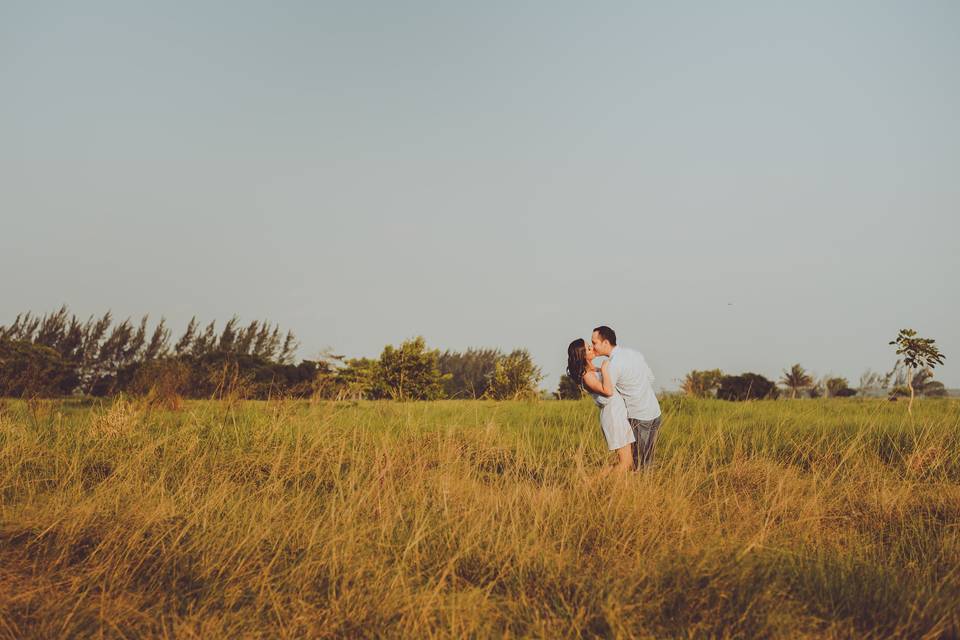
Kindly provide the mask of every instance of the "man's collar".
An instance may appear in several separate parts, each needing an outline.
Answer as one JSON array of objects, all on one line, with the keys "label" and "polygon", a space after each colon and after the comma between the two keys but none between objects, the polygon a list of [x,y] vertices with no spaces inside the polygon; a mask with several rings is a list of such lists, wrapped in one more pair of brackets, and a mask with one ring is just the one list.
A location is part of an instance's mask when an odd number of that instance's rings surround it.
[{"label": "man's collar", "polygon": [[617,352],[620,347],[618,346],[620,345],[614,345],[612,349],[609,357],[612,359],[613,357]]}]

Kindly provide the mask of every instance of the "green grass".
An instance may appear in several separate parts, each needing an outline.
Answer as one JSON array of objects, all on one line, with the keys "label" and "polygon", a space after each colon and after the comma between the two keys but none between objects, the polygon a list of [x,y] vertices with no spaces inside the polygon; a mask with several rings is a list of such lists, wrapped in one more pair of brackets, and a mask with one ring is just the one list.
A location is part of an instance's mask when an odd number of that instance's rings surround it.
[{"label": "green grass", "polygon": [[7,402],[0,407],[0,637],[642,637],[960,637],[960,401],[922,399],[909,417],[903,403],[851,400],[733,403],[668,399],[654,472],[620,478],[599,476],[608,459],[592,403],[448,401],[428,403],[189,402],[178,412],[120,399],[116,402]]}]

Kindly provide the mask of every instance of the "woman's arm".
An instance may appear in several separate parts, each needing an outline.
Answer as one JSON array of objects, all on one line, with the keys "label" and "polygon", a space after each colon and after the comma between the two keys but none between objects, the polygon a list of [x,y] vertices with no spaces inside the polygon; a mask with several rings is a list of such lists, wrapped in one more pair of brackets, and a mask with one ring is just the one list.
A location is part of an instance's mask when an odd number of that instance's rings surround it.
[{"label": "woman's arm", "polygon": [[602,385],[599,393],[607,397],[612,397],[614,392],[614,385],[608,370],[609,362],[609,358],[601,364],[602,381]]},{"label": "woman's arm", "polygon": [[582,380],[585,387],[591,392],[601,394],[603,393],[603,387],[597,377],[595,370],[590,370],[585,373]]}]

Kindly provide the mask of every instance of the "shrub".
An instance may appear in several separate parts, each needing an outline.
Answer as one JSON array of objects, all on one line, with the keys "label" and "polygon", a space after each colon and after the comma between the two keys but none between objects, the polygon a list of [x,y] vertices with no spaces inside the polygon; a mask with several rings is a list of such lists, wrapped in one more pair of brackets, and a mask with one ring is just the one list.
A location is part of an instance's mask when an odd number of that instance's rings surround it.
[{"label": "shrub", "polygon": [[931,397],[947,397],[947,392],[945,386],[942,382],[936,381],[930,381],[925,384],[922,392],[924,396]]},{"label": "shrub", "polygon": [[448,350],[439,356],[439,369],[441,374],[445,376],[443,383],[446,396],[450,398],[480,398],[487,392],[495,371],[497,360],[504,356],[498,349],[488,348],[470,348],[463,352],[457,352]]},{"label": "shrub", "polygon": [[583,394],[583,388],[567,374],[562,374],[560,378],[558,388],[554,395],[558,400],[577,400],[581,398]]},{"label": "shrub", "polygon": [[737,401],[742,401],[756,399],[776,399],[779,395],[779,391],[773,382],[761,375],[753,373],[746,373],[736,376],[724,376],[717,392],[717,397],[724,400]]},{"label": "shrub", "polygon": [[439,351],[427,349],[424,338],[419,337],[403,342],[398,348],[388,344],[384,349],[376,366],[373,390],[374,397],[398,400],[429,400],[443,397],[443,378],[439,368]]},{"label": "shrub", "polygon": [[68,394],[78,383],[76,371],[52,348],[23,341],[13,341],[0,339],[0,396],[58,396]]},{"label": "shrub", "polygon": [[826,380],[824,384],[826,391],[826,395],[829,397],[847,397],[856,393],[854,389],[852,394],[847,379],[840,377],[831,377]]},{"label": "shrub", "polygon": [[524,349],[518,349],[498,359],[495,366],[495,371],[486,395],[494,399],[500,400],[536,397],[538,393],[538,386],[543,377],[528,351]]}]

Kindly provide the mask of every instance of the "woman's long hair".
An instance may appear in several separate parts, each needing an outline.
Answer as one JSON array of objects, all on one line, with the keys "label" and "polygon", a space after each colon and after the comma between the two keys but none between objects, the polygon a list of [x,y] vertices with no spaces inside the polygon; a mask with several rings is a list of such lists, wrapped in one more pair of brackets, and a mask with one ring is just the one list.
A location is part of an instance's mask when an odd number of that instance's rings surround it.
[{"label": "woman's long hair", "polygon": [[586,344],[584,338],[579,338],[572,341],[568,347],[568,354],[567,375],[578,385],[583,385],[583,377],[586,367]]}]

